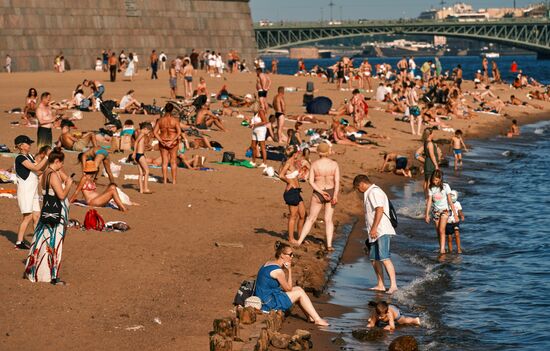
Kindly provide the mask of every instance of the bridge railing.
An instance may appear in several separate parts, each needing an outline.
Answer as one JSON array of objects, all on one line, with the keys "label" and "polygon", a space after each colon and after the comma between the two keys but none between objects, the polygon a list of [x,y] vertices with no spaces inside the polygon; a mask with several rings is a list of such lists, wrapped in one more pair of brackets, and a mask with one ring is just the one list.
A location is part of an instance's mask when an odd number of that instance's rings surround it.
[{"label": "bridge railing", "polygon": [[478,20],[465,22],[450,19],[440,20],[403,19],[393,20],[370,20],[362,19],[358,20],[330,21],[302,21],[298,22],[288,21],[276,21],[270,22],[266,21],[262,21],[254,23],[254,30],[282,29],[294,29],[317,27],[360,27],[365,26],[388,25],[410,24],[427,25],[458,24],[462,24],[466,25],[479,23],[480,24],[511,24],[534,23],[549,22],[549,18],[527,18],[513,18],[491,19]]}]

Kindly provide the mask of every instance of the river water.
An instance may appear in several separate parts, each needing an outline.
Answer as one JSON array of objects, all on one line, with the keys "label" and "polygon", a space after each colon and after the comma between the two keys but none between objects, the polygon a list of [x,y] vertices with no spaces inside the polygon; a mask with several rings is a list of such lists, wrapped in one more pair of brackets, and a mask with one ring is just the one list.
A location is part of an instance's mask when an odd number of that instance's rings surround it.
[{"label": "river water", "polygon": [[[516,61],[520,69],[529,76],[541,81],[544,84],[550,84],[550,75],[547,73],[550,68],[550,60],[537,60],[536,56],[504,56],[494,59],[497,63],[503,79],[508,82],[512,82],[517,73],[510,72],[510,68],[512,61]],[[440,58],[443,67],[443,71],[451,70],[458,64],[462,65],[464,76],[467,79],[472,79],[476,70],[481,69],[481,58],[474,56],[445,56]],[[278,70],[280,74],[294,74],[297,72],[298,60],[285,57],[278,57],[279,63]],[[311,69],[315,64],[325,68],[334,64],[340,58],[331,58],[329,59],[308,59],[304,60],[307,69]],[[377,64],[384,63],[390,63],[394,69],[400,58],[369,58],[369,61],[373,67]],[[433,59],[433,57],[415,57],[415,61],[418,67],[417,72],[421,64],[428,59]],[[266,63],[267,70],[271,70],[271,57],[262,57]],[[363,58],[358,58],[353,61],[356,68],[362,62]]]}]

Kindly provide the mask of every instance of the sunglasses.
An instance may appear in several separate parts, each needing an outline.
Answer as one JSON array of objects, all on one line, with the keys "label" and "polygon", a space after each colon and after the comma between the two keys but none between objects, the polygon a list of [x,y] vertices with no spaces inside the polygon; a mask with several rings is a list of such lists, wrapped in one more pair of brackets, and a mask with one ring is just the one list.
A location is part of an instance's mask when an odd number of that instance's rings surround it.
[{"label": "sunglasses", "polygon": [[287,255],[292,258],[294,257],[294,253],[292,252],[290,253],[285,253],[283,254]]}]

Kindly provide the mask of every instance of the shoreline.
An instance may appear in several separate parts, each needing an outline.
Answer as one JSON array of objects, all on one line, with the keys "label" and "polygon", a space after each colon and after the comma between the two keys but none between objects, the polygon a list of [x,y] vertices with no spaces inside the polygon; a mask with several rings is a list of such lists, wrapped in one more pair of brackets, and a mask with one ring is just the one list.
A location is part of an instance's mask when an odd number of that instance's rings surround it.
[{"label": "shoreline", "polygon": [[[16,202],[0,198],[1,249],[7,252],[0,262],[5,268],[0,278],[9,286],[0,296],[19,308],[0,312],[0,319],[14,320],[14,327],[6,327],[4,333],[11,334],[0,342],[6,349],[34,347],[33,341],[25,339],[22,330],[37,333],[36,340],[52,340],[61,326],[70,325],[71,339],[55,339],[51,347],[73,347],[75,342],[86,341],[82,349],[112,348],[129,349],[136,347],[168,349],[187,347],[206,349],[209,329],[214,318],[226,313],[241,281],[256,274],[258,265],[272,255],[274,239],[286,238],[286,220],[282,215],[287,210],[282,200],[283,184],[261,176],[260,171],[231,167],[214,166],[215,172],[179,171],[180,183],[172,187],[152,184],[156,194],[148,197],[136,193],[133,182],[119,180],[132,199],[142,204],[123,215],[108,209],[99,209],[105,220],[126,220],[132,229],[126,234],[93,233],[70,230],[65,245],[63,273],[70,285],[55,294],[47,286],[31,284],[20,279],[22,253],[11,251],[13,236],[19,220]],[[336,145],[334,158],[341,164],[343,191],[335,218],[340,224],[346,223],[354,216],[362,217],[357,210],[361,208],[355,193],[349,192],[352,179],[358,172],[366,172],[386,190],[393,184],[401,184],[404,178],[388,173],[379,173],[373,168],[379,166],[380,151],[397,151],[410,156],[419,142],[410,136],[408,124],[393,121],[393,117],[372,108],[372,119],[379,132],[392,135],[391,141],[380,140],[381,147],[366,151]],[[168,93],[166,71],[160,71],[160,82],[149,80],[143,69],[133,82],[108,83],[104,72],[76,71],[65,74],[43,73],[18,73],[0,82],[5,94],[0,101],[0,110],[7,110],[23,103],[23,96],[31,85],[40,91],[49,90],[58,101],[68,94],[77,82],[94,77],[105,82],[108,96],[118,98],[131,88],[136,88],[137,98],[147,103]],[[240,126],[240,119],[227,118],[230,133],[208,132],[211,136],[240,157],[249,143],[249,130]],[[510,118],[484,116],[470,121],[460,120],[452,121],[467,130],[466,137],[488,135],[506,127]],[[352,93],[336,91],[317,77],[272,76],[274,85],[303,87],[308,80],[314,80],[320,95],[330,96],[337,103]],[[240,95],[250,92],[255,78],[250,74],[227,75],[227,81],[206,77],[211,93],[224,84],[229,84],[230,91]],[[9,122],[19,120],[19,115],[5,115],[1,142],[10,145],[16,134],[36,135],[36,128],[9,127]],[[36,314],[39,321],[51,319],[59,307],[68,312],[63,319],[40,329],[28,321]],[[104,120],[100,113],[85,113],[85,119],[76,122],[83,129],[95,127]],[[301,92],[287,95],[290,113],[301,113]],[[244,243],[244,249],[214,247],[216,241]],[[199,150],[198,154],[208,156],[208,161],[218,161],[223,155],[219,152]],[[322,266],[327,262],[315,258],[315,244],[303,257]],[[355,248],[348,239],[342,260],[352,259]],[[78,170],[73,154],[67,153],[69,161],[65,163],[69,171]],[[71,207],[71,217],[82,219],[86,209]],[[145,116],[121,115],[121,119],[133,118],[137,123],[152,118]],[[525,120],[548,119],[531,115],[517,117],[522,125]],[[13,161],[0,156],[0,168],[8,168]],[[320,280],[316,276],[311,285],[325,285],[323,278],[325,271],[321,270]],[[301,325],[302,321],[291,317],[284,325]],[[45,308],[28,302],[43,297]],[[124,174],[137,172],[136,168],[127,166],[122,169]],[[307,204],[312,193],[306,185],[304,198]],[[126,329],[138,325],[145,327],[141,331],[133,332]],[[323,238],[322,229],[314,229],[314,237]],[[319,301],[321,314],[331,306],[321,304],[324,297]],[[314,345],[321,345],[322,331],[319,337],[314,335]],[[437,130],[436,138],[449,135]],[[158,317],[163,325],[151,321]],[[471,80],[464,86],[471,90]],[[100,178],[100,186],[105,185],[105,179]],[[158,175],[161,171],[152,169],[153,174]],[[545,108],[550,111],[550,104],[545,103]]]},{"label": "shoreline", "polygon": [[[357,263],[366,256],[363,251],[363,243],[365,239],[365,232],[361,229],[361,225],[363,218],[363,213],[358,212],[350,217],[351,222],[355,222],[351,233],[347,238],[345,249],[339,260],[338,265],[345,264],[352,265]],[[422,183],[420,177],[409,179],[398,177],[394,179],[387,179],[379,178],[374,182],[386,191],[389,198],[392,199],[399,195],[394,190],[399,187],[399,191],[403,191],[403,187],[407,182],[416,183]],[[333,342],[334,338],[339,336],[339,333],[332,331],[322,331],[318,329],[311,330],[314,342],[314,346],[320,347],[324,350],[339,350],[341,345],[337,345]],[[313,302],[321,302],[328,305],[326,308],[330,313],[330,318],[338,318],[348,311],[348,308],[330,303],[327,298],[322,299],[316,298]],[[476,131],[469,140],[483,141],[494,137],[503,136],[504,129],[500,128],[500,131],[495,133],[495,130],[485,129]],[[540,114],[528,115],[522,118],[522,126],[534,124],[543,121],[550,121],[550,114],[538,113]],[[376,346],[372,345],[365,341],[354,340],[361,344],[363,350],[367,351],[372,350],[376,350]],[[298,328],[303,328],[304,324],[291,322],[287,328],[288,331],[294,330]],[[410,268],[414,263],[407,261],[409,265],[405,269]],[[372,298],[377,297],[376,293],[372,293]],[[326,281],[327,287],[332,281]],[[400,268],[396,266],[397,275]],[[405,235],[397,230],[399,235]],[[329,277],[334,277],[335,271]],[[409,152],[414,152],[414,149],[410,149]],[[451,169],[450,166],[443,170]],[[397,255],[392,253],[392,257]],[[372,285],[370,281],[367,285]],[[382,295],[386,298],[390,296]],[[349,335],[353,330],[349,330]],[[336,267],[336,271],[340,268]]]}]

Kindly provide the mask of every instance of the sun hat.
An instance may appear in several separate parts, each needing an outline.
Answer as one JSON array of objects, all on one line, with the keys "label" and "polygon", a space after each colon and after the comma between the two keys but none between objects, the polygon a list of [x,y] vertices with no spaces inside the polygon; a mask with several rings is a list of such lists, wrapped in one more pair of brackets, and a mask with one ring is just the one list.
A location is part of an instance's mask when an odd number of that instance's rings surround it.
[{"label": "sun hat", "polygon": [[20,135],[15,138],[14,143],[16,146],[21,144],[25,143],[30,145],[31,144],[35,142],[27,136],[25,135]]},{"label": "sun hat", "polygon": [[324,141],[322,144],[321,142],[317,148],[317,152],[321,155],[323,155],[325,156],[329,154],[331,149],[330,145],[328,143],[324,143]]},{"label": "sun hat", "polygon": [[458,197],[458,192],[456,190],[452,190],[450,193],[451,200],[453,203],[457,201]]},{"label": "sun hat", "polygon": [[83,169],[84,174],[85,173],[90,173],[97,172],[98,168],[96,164],[93,160],[87,160],[89,161],[85,161]]}]

